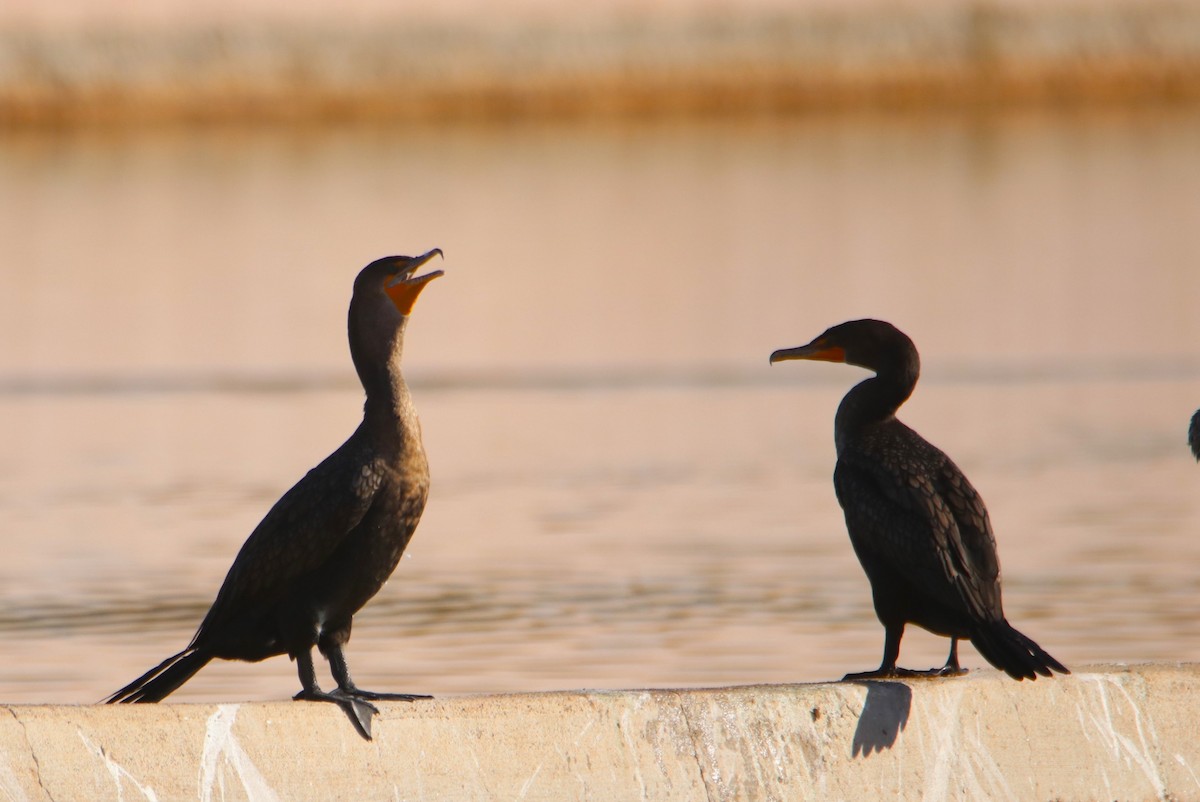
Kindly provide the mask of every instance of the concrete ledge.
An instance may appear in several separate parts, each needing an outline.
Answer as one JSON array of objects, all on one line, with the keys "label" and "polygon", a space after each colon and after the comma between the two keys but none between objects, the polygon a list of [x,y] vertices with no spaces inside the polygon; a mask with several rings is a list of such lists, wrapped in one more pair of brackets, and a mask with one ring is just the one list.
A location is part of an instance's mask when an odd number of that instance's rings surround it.
[{"label": "concrete ledge", "polygon": [[9,706],[0,723],[0,795],[13,800],[338,799],[602,799],[607,800],[864,799],[1180,800],[1200,798],[1200,665],[1082,667],[1073,676],[1020,684],[988,670],[957,679],[744,687],[718,689],[555,693],[451,698],[411,704],[388,702],[375,722],[375,741],[364,742],[334,705],[289,702],[212,705],[80,706]]}]

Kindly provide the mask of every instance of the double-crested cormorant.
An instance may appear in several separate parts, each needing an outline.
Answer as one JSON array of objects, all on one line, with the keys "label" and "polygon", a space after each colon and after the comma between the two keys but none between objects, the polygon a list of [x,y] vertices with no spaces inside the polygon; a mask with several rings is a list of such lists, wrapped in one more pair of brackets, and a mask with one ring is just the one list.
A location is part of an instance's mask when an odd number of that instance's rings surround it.
[{"label": "double-crested cormorant", "polygon": [[[833,480],[852,544],[870,582],[876,613],[885,630],[884,656],[877,671],[847,675],[846,679],[959,674],[957,640],[967,638],[990,663],[1016,679],[1050,676],[1052,672],[1070,673],[1064,666],[1008,623],[1003,614],[996,543],[984,503],[960,469],[942,452],[896,418],[894,413],[910,397],[919,376],[919,355],[911,339],[889,323],[870,319],[846,322],[829,329],[807,345],[774,351],[769,362],[800,359],[848,363],[877,373],[851,389],[838,407],[834,427],[837,461]],[[896,668],[900,642],[907,622],[952,639],[949,655],[944,668],[919,672]]]},{"label": "double-crested cormorant", "polygon": [[[362,735],[369,739],[371,715],[378,710],[369,700],[429,698],[405,694],[382,694],[358,689],[351,679],[343,649],[351,635],[352,616],[379,591],[392,574],[421,517],[429,489],[429,472],[415,409],[400,370],[404,330],[415,300],[427,283],[443,273],[440,269],[416,277],[416,270],[442,251],[435,249],[419,257],[390,256],[372,262],[356,276],[347,319],[351,356],[366,395],[363,421],[345,443],[314,468],[278,500],[242,546],[211,607],[188,646],[107,698],[108,702],[158,702],[174,691],[214,658],[256,661],[285,653],[296,661],[302,690],[293,698],[334,702],[348,713]],[[312,655],[314,645],[327,658],[338,688],[324,692],[317,683]]]}]

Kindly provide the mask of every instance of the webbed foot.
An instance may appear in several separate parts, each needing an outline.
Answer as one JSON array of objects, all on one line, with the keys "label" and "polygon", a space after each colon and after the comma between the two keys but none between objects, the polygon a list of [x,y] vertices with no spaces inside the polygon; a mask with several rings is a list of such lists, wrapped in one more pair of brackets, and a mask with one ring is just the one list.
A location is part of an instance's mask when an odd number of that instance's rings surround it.
[{"label": "webbed foot", "polygon": [[326,692],[317,688],[303,690],[295,695],[292,699],[300,701],[321,701],[334,703],[340,707],[348,716],[361,736],[367,740],[372,740],[371,727],[372,716],[379,713],[379,709],[364,698],[348,694],[339,689],[331,692]]},{"label": "webbed foot", "polygon": [[939,676],[942,669],[917,670],[896,667],[882,668],[871,671],[858,673],[851,673],[844,676],[842,681],[848,681],[878,679],[896,679],[919,678]]},{"label": "webbed foot", "polygon": [[376,692],[364,690],[355,687],[350,689],[341,689],[341,692],[347,696],[362,700],[383,701],[404,701],[411,702],[419,700],[432,699],[433,697],[429,695],[417,694],[393,693]]}]

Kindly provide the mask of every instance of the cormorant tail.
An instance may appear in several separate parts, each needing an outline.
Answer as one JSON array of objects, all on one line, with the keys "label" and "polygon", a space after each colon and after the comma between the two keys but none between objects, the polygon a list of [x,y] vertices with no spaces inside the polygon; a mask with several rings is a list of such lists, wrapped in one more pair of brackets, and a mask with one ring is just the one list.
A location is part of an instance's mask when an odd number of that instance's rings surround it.
[{"label": "cormorant tail", "polygon": [[189,648],[168,658],[132,682],[105,699],[105,703],[116,703],[159,702],[181,686],[201,669],[212,659],[211,655]]},{"label": "cormorant tail", "polygon": [[1054,671],[1069,675],[1069,670],[1032,640],[1014,628],[1005,619],[982,626],[971,633],[970,640],[983,657],[995,667],[1017,680],[1028,679],[1035,680],[1038,675],[1049,677]]}]

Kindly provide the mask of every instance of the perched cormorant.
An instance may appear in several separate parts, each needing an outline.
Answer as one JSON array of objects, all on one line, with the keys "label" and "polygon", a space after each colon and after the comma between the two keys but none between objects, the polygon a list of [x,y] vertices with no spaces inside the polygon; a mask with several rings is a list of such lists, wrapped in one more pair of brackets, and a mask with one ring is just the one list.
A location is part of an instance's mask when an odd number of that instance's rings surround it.
[{"label": "perched cormorant", "polygon": [[[417,525],[428,497],[429,475],[419,422],[400,369],[404,330],[415,300],[427,283],[443,273],[440,269],[416,277],[416,270],[442,251],[435,249],[419,257],[390,256],[372,262],[356,276],[347,319],[351,355],[366,396],[362,423],[344,444],[313,469],[279,499],[243,544],[211,607],[188,646],[110,696],[106,702],[159,702],[215,658],[254,661],[285,654],[296,661],[302,690],[293,698],[334,702],[348,713],[362,735],[369,739],[371,714],[379,711],[369,700],[429,698],[406,694],[382,694],[358,689],[351,679],[343,649],[351,635],[352,616],[383,587],[396,566]],[[326,693],[317,684],[312,653],[314,645],[327,658],[338,689]]]},{"label": "perched cormorant", "polygon": [[[959,674],[957,640],[967,638],[990,663],[1016,679],[1050,676],[1052,672],[1070,673],[1064,666],[1008,623],[1003,614],[996,543],[984,503],[960,469],[941,451],[894,417],[898,408],[910,397],[919,376],[919,355],[911,339],[889,323],[868,319],[847,322],[830,328],[806,346],[774,351],[769,362],[799,359],[838,362],[864,367],[877,373],[851,389],[838,406],[834,428],[837,462],[833,480],[852,544],[870,582],[876,613],[885,630],[884,656],[877,671],[847,675],[846,679]],[[896,668],[901,637],[908,622],[951,639],[950,653],[943,669],[912,671]]]},{"label": "perched cormorant", "polygon": [[1196,459],[1200,462],[1200,410],[1197,410],[1191,419],[1188,432],[1188,442],[1192,452]]}]

